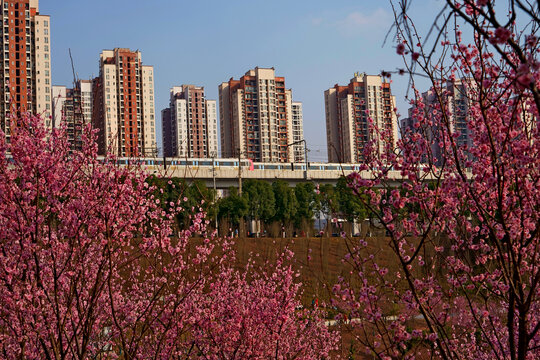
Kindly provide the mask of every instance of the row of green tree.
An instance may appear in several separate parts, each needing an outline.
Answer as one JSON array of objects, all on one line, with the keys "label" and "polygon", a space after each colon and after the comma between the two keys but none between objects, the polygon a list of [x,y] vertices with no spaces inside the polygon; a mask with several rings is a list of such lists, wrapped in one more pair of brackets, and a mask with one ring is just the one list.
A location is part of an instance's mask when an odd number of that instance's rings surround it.
[{"label": "row of green tree", "polygon": [[358,195],[354,194],[347,184],[347,180],[343,177],[339,179],[336,185],[324,184],[317,186],[310,182],[299,183],[294,187],[290,187],[286,182],[279,180],[269,183],[263,180],[249,179],[244,181],[241,195],[236,187],[231,187],[223,197],[217,199],[213,189],[207,187],[203,182],[198,180],[188,183],[185,179],[177,178],[166,179],[154,177],[149,179],[149,183],[156,186],[155,197],[159,199],[164,210],[179,200],[184,210],[178,217],[179,228],[183,228],[189,224],[189,217],[200,208],[206,212],[208,221],[215,227],[215,220],[224,228],[238,229],[243,223],[248,222],[260,224],[260,233],[268,229],[269,234],[276,233],[269,228],[287,229],[289,231],[313,233],[315,222],[319,222],[317,228],[321,228],[321,224],[328,224],[332,218],[344,219],[351,223],[355,220],[362,220],[367,216],[368,212]]}]

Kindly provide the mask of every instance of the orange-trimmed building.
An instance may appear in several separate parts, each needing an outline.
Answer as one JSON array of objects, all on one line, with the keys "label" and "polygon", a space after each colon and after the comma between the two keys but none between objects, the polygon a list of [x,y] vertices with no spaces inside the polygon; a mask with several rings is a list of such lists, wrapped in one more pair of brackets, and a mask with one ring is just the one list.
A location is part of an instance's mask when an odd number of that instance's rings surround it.
[{"label": "orange-trimmed building", "polygon": [[16,125],[10,115],[28,112],[44,116],[46,126],[52,127],[51,112],[51,94],[50,19],[49,15],[39,15],[38,0],[0,0],[0,9],[2,16],[2,32],[1,36],[2,60],[0,83],[0,127],[9,139],[12,127]]},{"label": "orange-trimmed building", "polygon": [[[327,133],[328,162],[359,163],[364,161],[364,149],[367,142],[376,137],[381,152],[386,144],[395,147],[398,135],[397,116],[395,112],[395,97],[391,94],[390,84],[379,75],[370,75],[356,73],[347,86],[336,85],[324,92]],[[379,130],[385,132],[382,137],[369,129],[369,119],[373,119],[373,124],[377,126]]]},{"label": "orange-trimmed building", "polygon": [[292,90],[285,87],[285,77],[276,77],[274,68],[256,68],[248,71],[238,80],[231,79],[219,85],[220,127],[222,157],[235,157],[239,155],[257,162],[282,162],[303,161],[303,157],[294,157],[295,152],[292,146],[287,146],[294,141],[295,137],[303,139],[303,124],[301,108],[301,103],[295,103],[298,110],[295,115],[295,123],[293,127],[293,113]]},{"label": "orange-trimmed building", "polygon": [[157,155],[155,128],[154,72],[152,66],[142,65],[141,52],[122,48],[116,48],[112,50],[104,50],[100,56],[100,74],[93,82],[93,111],[92,120],[94,128],[98,128],[98,146],[100,154],[113,153],[119,156],[152,156]]}]

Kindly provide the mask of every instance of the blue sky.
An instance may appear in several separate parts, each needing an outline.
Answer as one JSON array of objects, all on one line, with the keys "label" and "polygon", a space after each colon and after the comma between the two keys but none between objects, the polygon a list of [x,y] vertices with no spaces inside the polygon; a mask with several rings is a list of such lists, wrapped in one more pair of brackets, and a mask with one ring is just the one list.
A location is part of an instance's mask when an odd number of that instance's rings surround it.
[{"label": "blue sky", "polygon": [[[401,59],[396,55],[394,45],[391,41],[383,47],[384,37],[392,22],[393,17],[390,3],[385,0],[365,0],[303,1],[285,0],[261,1],[257,0],[205,1],[161,0],[91,0],[40,0],[40,13],[51,15],[52,65],[53,84],[70,86],[73,80],[68,52],[71,47],[76,72],[81,80],[97,76],[99,55],[102,50],[123,47],[142,50],[143,64],[153,65],[155,69],[155,90],[158,143],[161,144],[160,110],[167,106],[169,88],[175,85],[192,84],[204,86],[208,99],[218,99],[218,85],[232,77],[239,78],[248,70],[255,67],[275,67],[277,75],[285,77],[287,87],[293,89],[293,100],[303,102],[305,136],[311,161],[326,160],[326,137],[324,107],[324,90],[337,83],[346,84],[356,71],[378,75],[382,69],[393,70],[401,66]],[[441,2],[436,0],[417,0],[411,13],[418,17],[420,26],[427,24],[441,7]],[[407,84],[406,77],[393,76],[392,89],[397,98],[399,111],[406,115],[407,103],[403,100]]]}]

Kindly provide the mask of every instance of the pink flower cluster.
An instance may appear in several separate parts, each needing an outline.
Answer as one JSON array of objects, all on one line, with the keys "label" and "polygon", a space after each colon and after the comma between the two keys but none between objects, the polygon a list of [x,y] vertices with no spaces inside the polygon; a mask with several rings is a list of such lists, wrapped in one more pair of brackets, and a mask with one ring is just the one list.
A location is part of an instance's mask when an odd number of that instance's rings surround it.
[{"label": "pink flower cluster", "polygon": [[228,239],[219,239],[206,230],[205,213],[196,212],[188,229],[176,232],[174,221],[186,198],[167,204],[170,211],[164,211],[152,194],[156,190],[147,184],[147,175],[135,167],[116,167],[114,157],[97,158],[94,135],[88,129],[84,134],[82,151],[71,152],[64,129],[46,130],[40,117],[25,115],[17,120],[9,144],[0,133],[0,355],[5,359],[172,358],[231,358],[245,354],[252,358],[268,358],[270,354],[278,354],[277,358],[316,359],[334,349],[338,337],[324,326],[324,313],[320,311],[298,311],[300,288],[290,267],[291,254],[287,253],[266,272],[251,267],[244,272],[234,270],[235,254]]},{"label": "pink flower cluster", "polygon": [[[511,27],[496,26],[483,17],[492,7],[489,1],[468,1],[447,1],[455,12],[470,17],[480,25],[472,44],[462,44],[460,30],[455,30],[454,41],[443,40],[439,50],[447,56],[448,67],[425,64],[432,88],[422,94],[416,90],[410,113],[412,125],[404,131],[395,148],[381,150],[377,143],[386,137],[385,129],[373,125],[372,140],[364,155],[367,160],[362,172],[370,175],[353,174],[349,176],[350,185],[387,235],[384,239],[365,238],[344,259],[353,266],[349,277],[343,277],[333,289],[335,307],[349,319],[355,338],[365,349],[366,355],[378,358],[511,359],[530,360],[540,358],[540,115],[540,78],[536,35],[513,32]],[[401,183],[389,177],[389,171],[401,173]],[[401,41],[396,49],[399,55],[405,54],[405,45]]]}]

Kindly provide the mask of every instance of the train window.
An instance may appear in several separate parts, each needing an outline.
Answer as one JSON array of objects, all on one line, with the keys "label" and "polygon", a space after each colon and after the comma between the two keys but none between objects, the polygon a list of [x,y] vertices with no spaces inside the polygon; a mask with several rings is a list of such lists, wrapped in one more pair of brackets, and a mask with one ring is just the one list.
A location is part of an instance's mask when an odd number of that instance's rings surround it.
[{"label": "train window", "polygon": [[212,165],[212,161],[200,161],[199,164],[201,166],[210,166]]}]

